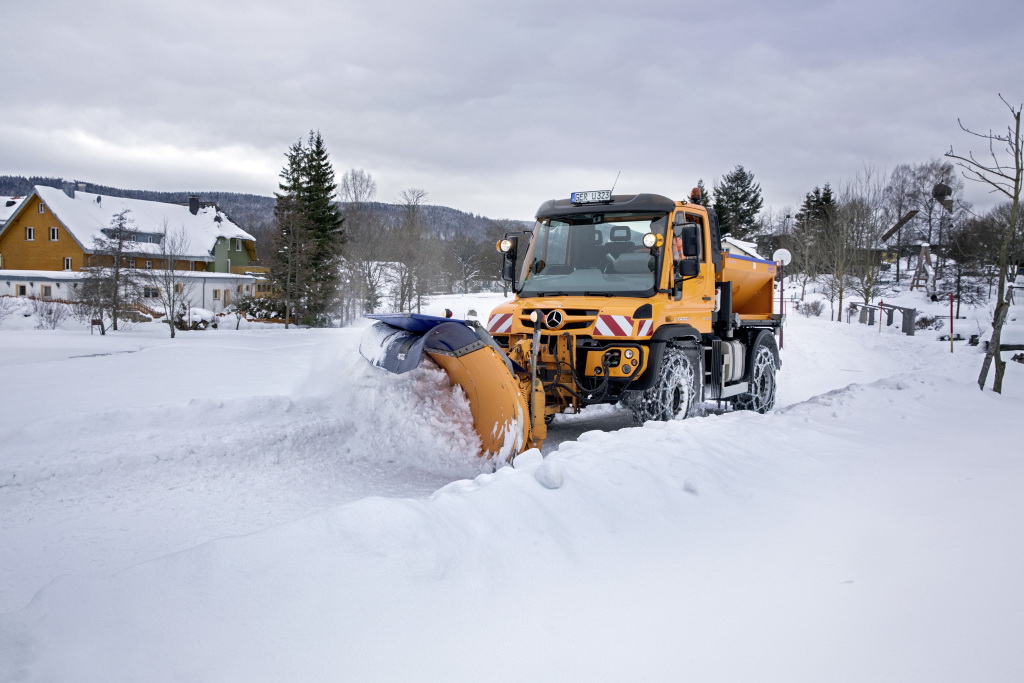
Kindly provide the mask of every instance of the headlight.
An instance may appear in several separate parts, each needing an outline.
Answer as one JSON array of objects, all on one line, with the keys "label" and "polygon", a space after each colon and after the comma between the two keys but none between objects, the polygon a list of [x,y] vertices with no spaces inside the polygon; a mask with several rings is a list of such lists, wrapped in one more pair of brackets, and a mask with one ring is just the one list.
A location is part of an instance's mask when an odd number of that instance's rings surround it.
[{"label": "headlight", "polygon": [[632,359],[634,356],[634,350],[632,349],[625,349],[624,351],[624,355],[626,359]]},{"label": "headlight", "polygon": [[512,240],[508,239],[503,239],[498,242],[498,251],[505,253],[512,249],[513,244]]},{"label": "headlight", "polygon": [[642,241],[643,245],[647,248],[653,248],[662,244],[664,239],[662,235],[655,233],[648,233],[643,236]]}]

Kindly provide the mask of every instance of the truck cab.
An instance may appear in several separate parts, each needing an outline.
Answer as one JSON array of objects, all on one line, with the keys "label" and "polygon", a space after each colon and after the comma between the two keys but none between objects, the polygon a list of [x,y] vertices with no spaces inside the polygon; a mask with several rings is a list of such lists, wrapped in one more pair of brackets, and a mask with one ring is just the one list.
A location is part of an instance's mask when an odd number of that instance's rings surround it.
[{"label": "truck cab", "polygon": [[[705,399],[731,400],[746,408],[754,391],[754,409],[764,412],[774,403],[774,370],[779,366],[774,334],[781,321],[772,311],[774,262],[731,256],[722,252],[717,216],[695,201],[678,201],[656,194],[616,195],[606,192],[573,193],[568,199],[547,201],[538,209],[527,247],[520,260],[518,238],[509,235],[498,244],[505,257],[503,273],[513,283],[516,299],[495,309],[488,322],[488,331],[514,362],[533,363],[546,392],[545,411],[549,416],[568,410],[577,411],[590,404],[622,402],[632,409],[637,422],[693,415]],[[754,377],[755,355],[761,355],[761,377]],[[772,365],[770,372],[763,366],[768,355]]]}]

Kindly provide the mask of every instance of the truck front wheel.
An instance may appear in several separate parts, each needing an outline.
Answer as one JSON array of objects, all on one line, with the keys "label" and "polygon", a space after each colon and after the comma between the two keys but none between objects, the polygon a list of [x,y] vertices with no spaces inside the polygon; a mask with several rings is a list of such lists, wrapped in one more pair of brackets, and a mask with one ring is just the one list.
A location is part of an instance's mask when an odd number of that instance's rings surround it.
[{"label": "truck front wheel", "polygon": [[655,385],[648,390],[626,392],[623,403],[631,410],[635,425],[641,425],[649,420],[666,421],[690,417],[697,414],[701,401],[701,393],[703,374],[699,349],[695,345],[685,346],[670,346],[666,348],[661,360]]},{"label": "truck front wheel", "polygon": [[774,337],[766,336],[759,341],[753,355],[750,385],[750,392],[734,397],[734,408],[741,410],[748,410],[760,413],[766,413],[774,407],[776,400],[776,381],[775,377],[776,369],[775,355],[773,351]]}]

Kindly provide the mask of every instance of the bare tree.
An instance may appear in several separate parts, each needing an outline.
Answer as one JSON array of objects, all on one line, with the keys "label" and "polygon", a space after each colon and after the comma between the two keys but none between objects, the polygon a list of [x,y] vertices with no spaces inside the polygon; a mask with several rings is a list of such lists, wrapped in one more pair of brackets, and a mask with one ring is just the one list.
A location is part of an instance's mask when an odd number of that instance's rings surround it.
[{"label": "bare tree", "polygon": [[873,169],[866,168],[840,189],[839,220],[846,224],[844,231],[849,241],[850,256],[849,263],[850,284],[854,292],[862,296],[866,304],[878,297],[883,290],[881,279],[881,259],[883,251],[882,236],[892,222],[885,200],[885,178]]},{"label": "bare tree", "polygon": [[1012,105],[1000,94],[999,98],[1009,110],[1011,121],[1004,133],[998,134],[990,130],[986,133],[978,133],[968,128],[958,119],[961,130],[984,141],[988,148],[987,157],[984,161],[979,160],[971,150],[965,156],[954,153],[952,146],[946,156],[955,160],[966,178],[989,186],[991,192],[1002,194],[1010,200],[1010,214],[1003,231],[999,254],[998,266],[999,279],[996,310],[994,315],[992,337],[978,379],[979,386],[983,391],[991,364],[995,360],[995,373],[992,390],[1001,394],[1005,363],[1001,356],[1000,343],[1001,333],[1009,308],[1006,284],[1012,242],[1017,232],[1020,215],[1020,199],[1022,184],[1024,180],[1024,143],[1021,138],[1021,122],[1022,104]]},{"label": "bare tree", "polygon": [[171,338],[175,337],[175,323],[179,316],[186,315],[191,293],[195,286],[195,280],[190,277],[185,269],[178,270],[179,265],[184,266],[189,249],[189,241],[183,227],[170,234],[165,222],[158,252],[156,254],[158,267],[141,271],[141,279],[145,294],[157,299],[164,310],[164,320],[168,325]]},{"label": "bare tree", "polygon": [[430,266],[429,257],[425,252],[428,241],[425,237],[421,209],[428,195],[425,190],[418,188],[408,188],[400,194],[403,205],[403,213],[397,236],[397,253],[398,259],[393,268],[395,308],[400,311],[409,310],[415,302],[417,313],[421,310],[422,300],[425,293],[427,270]]},{"label": "bare tree", "polygon": [[[967,208],[959,198],[964,188],[963,180],[957,176],[953,163],[939,159],[934,159],[916,164],[900,164],[893,171],[885,191],[886,204],[893,224],[912,210],[916,212],[897,232],[896,239],[897,254],[902,254],[907,243],[914,239],[930,244],[937,257],[936,272],[940,276],[945,266],[949,236],[955,222],[965,216]],[[950,194],[945,204],[937,202],[933,195],[937,185],[946,186]],[[897,277],[901,265],[897,261]]]},{"label": "bare tree", "polygon": [[[917,208],[914,200],[913,179],[913,168],[908,164],[900,164],[893,170],[885,190],[885,198],[890,217],[898,221]],[[901,262],[905,249],[904,230],[910,228],[905,224],[897,229],[895,236],[896,266],[895,281],[898,287],[901,279]]]},{"label": "bare tree", "polygon": [[138,300],[138,272],[133,266],[129,257],[138,249],[138,232],[128,209],[114,215],[108,228],[102,229],[102,237],[96,237],[93,242],[93,253],[90,257],[83,284],[83,300],[95,313],[96,318],[101,320],[106,316],[110,317],[112,329],[118,330],[120,312]]},{"label": "bare tree", "polygon": [[371,203],[376,195],[377,185],[372,176],[361,169],[351,169],[342,176],[338,190],[339,199],[344,203],[343,213],[349,239],[346,243],[343,266],[347,298],[357,298],[361,312],[374,313],[380,307],[385,282],[388,271],[384,251],[387,245],[381,220]]}]

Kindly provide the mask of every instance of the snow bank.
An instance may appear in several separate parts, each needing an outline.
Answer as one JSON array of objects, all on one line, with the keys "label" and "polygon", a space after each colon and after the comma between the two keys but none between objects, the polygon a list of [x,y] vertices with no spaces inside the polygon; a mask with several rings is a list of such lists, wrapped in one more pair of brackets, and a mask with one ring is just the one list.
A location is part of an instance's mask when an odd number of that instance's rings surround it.
[{"label": "snow bank", "polygon": [[[1024,509],[1019,493],[1024,474],[1015,426],[1024,407],[1024,371],[1009,364],[1006,396],[979,392],[973,384],[979,356],[919,338],[879,335],[869,328],[803,320],[788,326],[781,384],[790,394],[773,414],[729,413],[675,423],[584,434],[543,459],[532,453],[513,467],[449,483],[429,498],[364,498],[242,536],[219,538],[102,578],[64,577],[42,590],[26,608],[0,616],[0,680],[519,680],[1018,681],[1024,674],[1024,587],[1019,578],[1024,546],[1016,527]],[[428,394],[444,409],[460,410],[457,395],[445,395],[432,369],[385,381],[341,344],[317,343],[308,335],[311,363],[287,396],[172,406],[168,424],[195,423],[197,437],[158,451],[155,474],[166,485],[207,485],[225,494],[252,481],[243,461],[319,460],[324,478],[386,447],[387,456],[446,463],[445,441],[458,450],[458,437],[414,408]],[[164,440],[157,412],[131,411],[135,442],[120,447],[122,459]],[[130,492],[149,469],[110,477]],[[253,419],[222,440],[212,426],[237,423],[246,414]],[[326,501],[314,479],[295,479],[304,494]],[[61,505],[43,479],[37,508]],[[12,506],[9,487],[0,489],[6,509],[27,510],[27,501]],[[111,415],[101,430],[112,431],[127,415]],[[345,387],[332,390],[326,376],[345,376]],[[44,437],[42,431],[27,438],[14,434],[25,447]],[[283,495],[278,480],[259,495]],[[50,451],[69,461],[51,438]],[[206,502],[207,515],[225,515]]]}]

